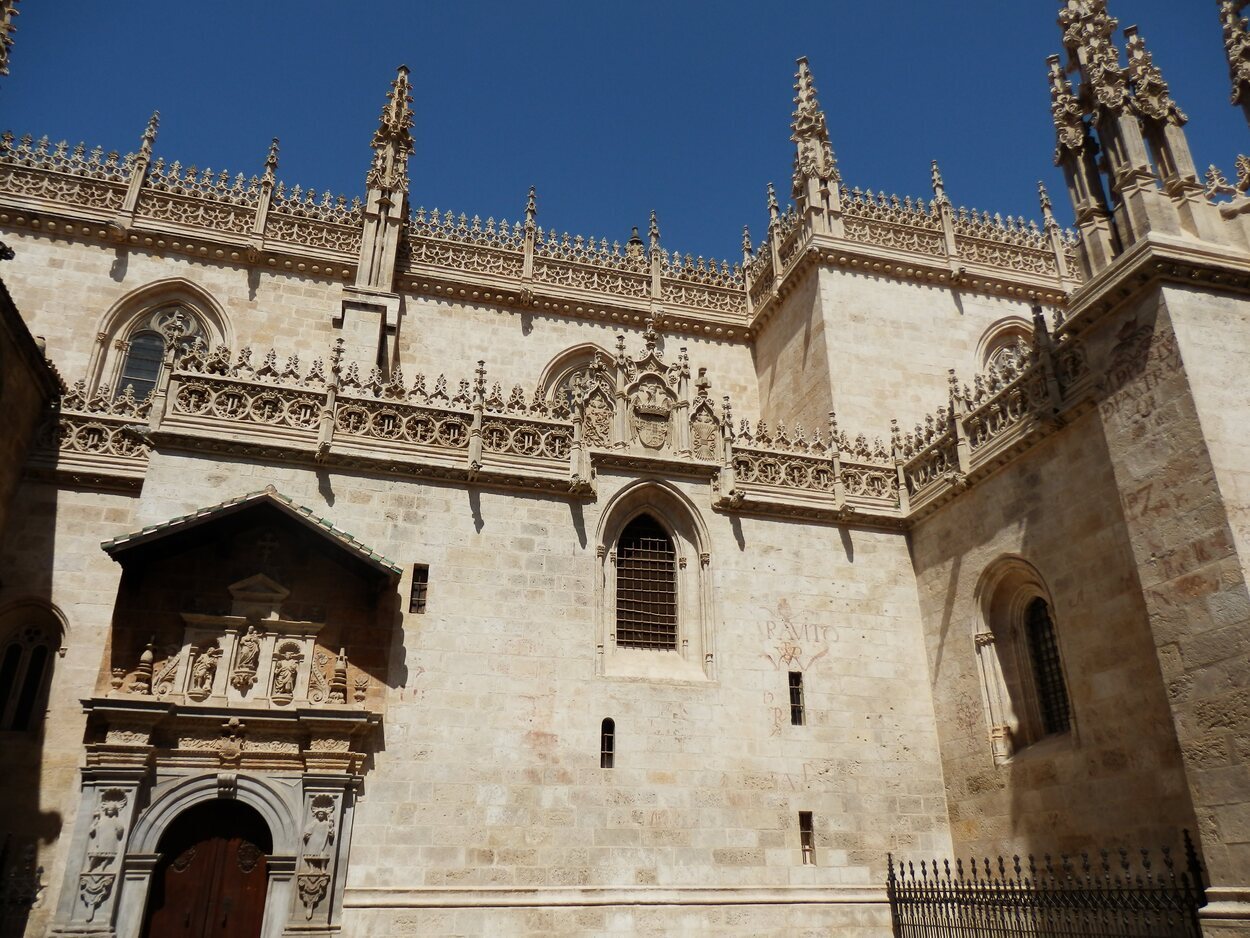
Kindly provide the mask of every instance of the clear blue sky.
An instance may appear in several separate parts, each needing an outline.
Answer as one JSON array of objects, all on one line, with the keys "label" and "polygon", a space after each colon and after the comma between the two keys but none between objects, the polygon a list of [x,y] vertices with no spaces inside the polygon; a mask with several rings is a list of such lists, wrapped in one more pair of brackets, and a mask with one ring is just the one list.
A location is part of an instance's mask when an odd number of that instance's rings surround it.
[{"label": "clear blue sky", "polygon": [[[737,259],[742,224],[749,223],[757,243],[764,231],[766,182],[788,194],[792,145],[788,142],[794,59],[809,55],[846,184],[905,194],[929,194],[929,160],[939,158],[954,203],[1037,218],[1035,180],[1045,178],[1064,220],[1071,214],[1052,160],[1053,137],[1043,59],[1060,48],[1056,0],[757,2],[406,2],[402,0],[224,0],[209,5],[146,0],[23,0],[8,79],[0,79],[0,127],[124,151],[133,149],[152,109],[163,115],[157,155],[249,175],[260,171],[270,137],[282,138],[280,179],[352,195],[362,193],[369,140],[396,65],[409,64],[414,82],[417,150],[412,163],[412,204],[487,216],[519,218],[530,183],[538,186],[541,225],[623,241],[656,208],[667,248]],[[1216,161],[1231,178],[1234,156],[1250,149],[1246,121],[1231,105],[1216,0],[1111,0],[1122,27],[1136,22],[1190,120],[1188,131],[1200,167]]]}]

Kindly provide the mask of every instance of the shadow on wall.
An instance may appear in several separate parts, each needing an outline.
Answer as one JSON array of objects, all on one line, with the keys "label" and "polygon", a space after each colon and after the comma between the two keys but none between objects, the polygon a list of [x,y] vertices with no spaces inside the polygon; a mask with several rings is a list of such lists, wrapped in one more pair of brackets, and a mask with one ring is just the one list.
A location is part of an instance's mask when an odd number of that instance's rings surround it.
[{"label": "shadow on wall", "polygon": [[[50,913],[50,846],[57,841],[65,821],[60,812],[42,809],[42,780],[57,756],[55,741],[60,713],[50,712],[50,700],[60,709],[73,705],[83,690],[69,685],[70,673],[61,664],[68,640],[64,621],[50,603],[58,493],[53,486],[29,482],[20,485],[0,541],[0,750],[4,772],[0,776],[0,858],[0,938],[21,938],[31,917]],[[76,773],[78,745],[73,745],[74,755],[65,772]]]}]

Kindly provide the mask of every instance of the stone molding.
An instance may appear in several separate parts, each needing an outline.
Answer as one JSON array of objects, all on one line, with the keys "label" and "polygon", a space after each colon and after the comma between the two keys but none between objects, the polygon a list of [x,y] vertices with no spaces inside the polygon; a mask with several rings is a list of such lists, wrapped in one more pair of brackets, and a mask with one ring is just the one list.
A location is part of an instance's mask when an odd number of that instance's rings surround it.
[{"label": "stone molding", "polygon": [[398,888],[380,887],[348,887],[344,902],[345,908],[380,909],[428,908],[506,908],[634,906],[781,905],[811,904],[873,907],[888,916],[890,910],[884,887],[841,885],[800,886],[747,886],[583,886],[518,888],[510,887],[478,886],[470,888],[440,887]]}]

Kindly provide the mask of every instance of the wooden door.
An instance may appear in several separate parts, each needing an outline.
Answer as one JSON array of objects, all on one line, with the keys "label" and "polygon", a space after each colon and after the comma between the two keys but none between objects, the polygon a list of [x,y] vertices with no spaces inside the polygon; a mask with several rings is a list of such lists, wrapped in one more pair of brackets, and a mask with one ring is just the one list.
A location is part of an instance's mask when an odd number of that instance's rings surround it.
[{"label": "wooden door", "polygon": [[196,806],[176,818],[160,841],[161,858],[154,872],[145,918],[143,938],[260,938],[267,886],[266,854],[272,849],[270,835],[264,822],[254,810],[236,801],[215,801]]}]

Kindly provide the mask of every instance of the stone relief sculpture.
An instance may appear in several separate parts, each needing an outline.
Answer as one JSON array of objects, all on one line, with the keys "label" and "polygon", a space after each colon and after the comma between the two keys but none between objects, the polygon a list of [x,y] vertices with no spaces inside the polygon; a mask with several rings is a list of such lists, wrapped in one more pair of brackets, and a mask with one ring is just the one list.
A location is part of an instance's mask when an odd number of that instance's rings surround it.
[{"label": "stone relief sculpture", "polygon": [[231,684],[243,694],[255,684],[260,652],[260,640],[261,636],[253,626],[249,625],[245,634],[239,639],[239,649],[234,670],[231,676]]},{"label": "stone relief sculpture", "polygon": [[87,923],[93,922],[95,914],[112,892],[116,875],[114,866],[126,832],[125,823],[120,814],[127,804],[126,795],[119,789],[107,789],[100,796],[98,808],[94,814],[88,834],[86,865],[79,878],[79,898],[85,910]]},{"label": "stone relief sculpture", "polygon": [[289,703],[293,696],[299,667],[302,657],[299,653],[298,646],[293,643],[284,643],[274,657],[273,664],[273,679],[271,697],[276,703]]},{"label": "stone relief sculpture", "polygon": [[297,878],[300,898],[305,908],[305,918],[310,921],[316,908],[324,899],[329,885],[331,856],[336,834],[334,814],[338,802],[332,795],[320,794],[313,797],[310,807],[311,817],[302,834],[304,849],[300,872]]},{"label": "stone relief sculpture", "polygon": [[196,659],[191,672],[191,685],[190,692],[192,696],[202,699],[211,693],[222,651],[219,646],[203,651]]}]

